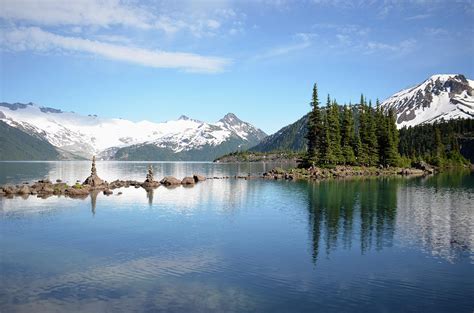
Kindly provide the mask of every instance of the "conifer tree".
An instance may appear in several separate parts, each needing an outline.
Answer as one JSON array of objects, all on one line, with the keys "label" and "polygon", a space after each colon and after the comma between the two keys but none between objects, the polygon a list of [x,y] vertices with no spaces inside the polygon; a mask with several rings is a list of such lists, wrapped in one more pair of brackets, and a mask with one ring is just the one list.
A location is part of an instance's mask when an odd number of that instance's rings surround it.
[{"label": "conifer tree", "polygon": [[328,96],[327,103],[328,107],[327,111],[328,119],[329,141],[329,145],[331,146],[331,150],[334,156],[332,164],[339,164],[344,162],[343,154],[341,147],[341,138],[340,119],[339,108],[336,101],[331,102],[329,94]]},{"label": "conifer tree", "polygon": [[367,128],[367,136],[365,139],[368,149],[369,165],[374,166],[379,163],[379,159],[377,133],[377,128],[374,109],[372,107],[371,101],[369,101],[367,120],[368,125]]},{"label": "conifer tree", "polygon": [[348,164],[354,165],[356,161],[355,153],[353,146],[356,140],[355,136],[354,121],[351,109],[344,105],[342,127],[341,134],[342,150],[344,158],[345,163]]},{"label": "conifer tree", "polygon": [[434,160],[436,165],[438,166],[442,166],[443,165],[444,157],[444,148],[445,150],[441,137],[441,133],[439,128],[438,125],[435,125],[435,160]]},{"label": "conifer tree", "polygon": [[388,112],[385,118],[385,122],[386,126],[388,139],[387,141],[387,145],[384,152],[385,161],[385,165],[393,166],[397,166],[399,162],[400,158],[399,149],[398,150],[399,144],[399,137],[398,130],[396,124],[396,114],[392,109],[388,111]]},{"label": "conifer tree", "polygon": [[361,165],[369,165],[370,161],[369,160],[369,148],[367,142],[369,131],[369,125],[368,114],[369,116],[368,108],[365,101],[363,94],[361,94],[361,98],[359,108],[359,120],[358,135],[360,139],[360,147],[357,154],[357,162]]},{"label": "conifer tree", "polygon": [[324,116],[323,128],[322,131],[320,157],[320,164],[323,165],[332,165],[336,163],[336,156],[334,155],[333,146],[331,143],[331,139],[329,123],[329,110],[326,110],[326,114]]},{"label": "conifer tree", "polygon": [[308,118],[307,131],[306,140],[307,138],[307,151],[303,160],[303,166],[308,167],[313,165],[318,162],[318,158],[320,153],[319,148],[321,144],[321,137],[322,125],[321,112],[319,106],[319,101],[317,87],[316,83],[313,85],[312,100],[310,104],[312,108]]}]

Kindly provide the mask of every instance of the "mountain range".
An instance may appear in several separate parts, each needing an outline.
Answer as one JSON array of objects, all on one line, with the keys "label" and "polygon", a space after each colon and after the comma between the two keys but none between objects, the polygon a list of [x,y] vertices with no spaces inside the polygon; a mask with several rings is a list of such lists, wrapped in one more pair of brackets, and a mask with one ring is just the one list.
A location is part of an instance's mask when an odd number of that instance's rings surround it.
[{"label": "mountain range", "polygon": [[[263,152],[284,150],[299,151],[304,150],[306,145],[305,135],[308,115],[268,136],[261,130],[229,113],[215,123],[202,122],[183,115],[179,119],[160,123],[145,121],[135,122],[123,119],[101,118],[95,115],[84,116],[73,112],[64,112],[59,109],[45,107],[31,103],[0,103],[0,160],[71,159],[84,159],[96,155],[103,160],[138,160],[203,161],[212,160],[222,155],[239,150],[247,150]],[[432,75],[421,84],[399,91],[381,103],[382,108],[386,110],[392,109],[397,113],[397,128],[458,118],[474,118],[474,82],[459,74]]]},{"label": "mountain range", "polygon": [[[37,140],[49,151],[52,145],[59,159],[78,159],[89,158],[93,155],[97,155],[101,159],[114,160],[211,160],[219,155],[242,149],[247,149],[261,141],[266,135],[263,131],[241,120],[233,114],[229,113],[215,123],[208,123],[196,120],[183,115],[179,119],[160,123],[155,123],[147,121],[134,122],[123,119],[113,119],[101,118],[95,115],[84,116],[73,112],[64,112],[58,109],[44,107],[31,103],[0,103],[0,121],[4,130],[13,128],[22,132],[22,136],[29,136]],[[24,159],[18,153],[10,156],[8,150],[3,153],[0,159]],[[26,153],[24,157],[29,159],[32,155]],[[25,142],[19,136],[17,142]],[[6,140],[2,140],[2,146],[7,144]],[[51,155],[47,154],[45,158],[50,159]]]},{"label": "mountain range", "polygon": [[[420,84],[398,92],[381,103],[381,107],[386,110],[393,109],[397,116],[397,127],[399,128],[412,126],[439,121],[461,118],[474,118],[474,81],[467,79],[464,75],[458,74],[445,74],[443,75],[433,75]],[[307,132],[306,127],[308,116],[307,114],[297,121],[284,127],[275,133],[265,138],[257,145],[249,150],[257,152],[282,151],[300,151],[305,150],[306,144],[305,136]],[[353,107],[357,108],[357,104]]]}]

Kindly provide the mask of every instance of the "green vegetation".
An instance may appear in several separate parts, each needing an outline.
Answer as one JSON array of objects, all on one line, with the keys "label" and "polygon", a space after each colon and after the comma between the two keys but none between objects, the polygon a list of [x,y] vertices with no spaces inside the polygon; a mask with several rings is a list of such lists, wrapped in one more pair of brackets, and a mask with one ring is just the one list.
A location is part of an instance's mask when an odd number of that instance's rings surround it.
[{"label": "green vegetation", "polygon": [[56,148],[46,141],[28,134],[16,128],[10,126],[4,122],[0,120],[0,160],[57,160],[60,156]]},{"label": "green vegetation", "polygon": [[249,150],[247,151],[243,151],[233,152],[222,156],[214,160],[214,162],[264,162],[262,161],[271,162],[275,162],[296,160],[300,159],[304,157],[304,153],[292,151],[277,151],[269,153],[261,152],[254,152]]},{"label": "green vegetation", "polygon": [[452,167],[460,165],[468,164],[470,161],[463,157],[462,152],[466,155],[472,155],[472,151],[466,150],[472,147],[474,132],[474,119],[461,119],[455,120],[444,121],[437,123],[420,125],[412,127],[400,129],[399,133],[400,139],[399,149],[401,154],[412,161],[419,161],[423,160],[431,164],[442,167]]},{"label": "green vegetation", "polygon": [[405,128],[399,131],[396,126],[396,113],[391,110],[383,110],[377,100],[375,109],[363,94],[357,109],[346,105],[342,107],[328,95],[326,106],[323,110],[319,106],[317,87],[315,83],[312,94],[311,109],[307,119],[307,132],[305,136],[307,143],[306,152],[300,163],[301,167],[307,168],[311,166],[330,167],[337,165],[388,166],[396,166],[409,167],[415,162],[423,161],[441,167],[448,167],[466,165],[470,162],[461,155],[461,146],[458,140],[460,136],[469,132],[474,132],[474,120],[457,120]]},{"label": "green vegetation", "polygon": [[249,151],[256,152],[265,152],[288,151],[295,151],[302,152],[306,151],[307,141],[305,137],[307,133],[307,122],[309,117],[309,113],[297,121],[283,128],[276,133],[268,136],[263,139],[260,143],[253,147],[249,149]]},{"label": "green vegetation", "polygon": [[153,144],[144,144],[136,145],[120,148],[115,154],[115,160],[140,161],[140,160],[147,161],[157,161],[161,160],[178,161],[206,161],[213,160],[220,156],[233,152],[238,146],[243,151],[249,148],[254,143],[246,143],[240,138],[233,137],[221,144],[216,146],[208,145],[202,146],[198,149],[194,149],[183,151],[176,153],[170,148],[166,148],[158,147]]},{"label": "green vegetation", "polygon": [[350,106],[340,107],[336,100],[332,100],[328,94],[326,107],[323,111],[317,104],[317,88],[316,83],[313,88],[313,101],[311,102],[312,110],[309,114],[307,130],[308,149],[301,163],[301,167],[318,166],[328,167],[342,164],[372,166],[380,165],[387,166],[399,166],[400,156],[397,149],[399,140],[398,131],[396,127],[395,115],[392,111],[384,112],[380,107],[378,102],[375,110],[362,94],[359,107],[356,111]]}]

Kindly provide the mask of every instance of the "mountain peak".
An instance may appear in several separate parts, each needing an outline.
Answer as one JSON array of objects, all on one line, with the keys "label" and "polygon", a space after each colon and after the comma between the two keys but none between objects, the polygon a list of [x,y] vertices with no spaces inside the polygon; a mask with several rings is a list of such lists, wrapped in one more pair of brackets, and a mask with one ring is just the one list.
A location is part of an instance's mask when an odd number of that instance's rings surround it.
[{"label": "mountain peak", "polygon": [[437,74],[430,77],[422,83],[410,88],[401,91],[395,94],[386,100],[380,105],[387,109],[393,109],[397,114],[397,123],[399,127],[408,126],[412,126],[425,123],[432,123],[443,119],[446,120],[457,118],[474,118],[474,82],[467,79],[463,74]]},{"label": "mountain peak", "polygon": [[189,117],[185,115],[181,115],[178,119],[179,120],[190,120],[190,118]]},{"label": "mountain peak", "polygon": [[243,123],[235,114],[231,113],[227,113],[223,118],[218,121],[221,122],[225,124],[232,124]]}]

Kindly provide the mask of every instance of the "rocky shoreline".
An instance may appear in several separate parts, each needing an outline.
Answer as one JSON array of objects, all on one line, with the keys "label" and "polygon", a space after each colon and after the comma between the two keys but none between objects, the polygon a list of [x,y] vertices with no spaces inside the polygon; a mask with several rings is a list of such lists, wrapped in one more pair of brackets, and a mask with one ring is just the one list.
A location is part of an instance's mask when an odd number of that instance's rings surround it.
[{"label": "rocky shoreline", "polygon": [[[26,196],[33,195],[42,198],[46,198],[53,195],[62,195],[75,198],[84,198],[93,192],[101,192],[105,195],[113,195],[113,189],[134,187],[135,188],[143,188],[147,191],[158,187],[163,186],[171,188],[179,186],[191,187],[200,182],[210,179],[245,179],[288,180],[315,180],[338,179],[364,177],[393,177],[422,176],[434,174],[437,170],[425,163],[418,164],[417,168],[406,168],[390,167],[386,168],[378,167],[367,167],[337,166],[333,168],[324,168],[312,167],[308,169],[294,168],[285,170],[281,168],[275,168],[267,172],[255,174],[215,177],[207,177],[196,174],[192,176],[185,177],[181,180],[171,176],[167,176],[159,181],[154,179],[153,170],[152,166],[149,166],[145,181],[142,182],[134,180],[115,180],[109,183],[103,180],[97,175],[97,171],[95,165],[95,158],[93,158],[91,171],[91,175],[81,184],[79,180],[73,185],[69,185],[58,179],[54,184],[49,180],[40,180],[32,184],[26,183],[17,185],[7,184],[0,187],[0,197]],[[118,196],[122,193],[118,191]]]},{"label": "rocky shoreline", "polygon": [[232,153],[221,157],[214,160],[215,163],[254,163],[261,162],[284,163],[289,163],[296,164],[301,157],[301,155],[294,153],[283,153],[285,152],[277,153],[259,153],[243,152],[241,153]]},{"label": "rocky shoreline", "polygon": [[186,177],[181,180],[171,176],[166,176],[160,182],[154,179],[152,166],[149,166],[145,181],[141,182],[134,180],[115,180],[109,183],[101,179],[97,174],[94,157],[92,161],[91,174],[83,183],[77,182],[73,185],[69,185],[63,182],[59,179],[54,183],[47,179],[38,181],[32,184],[26,183],[14,185],[9,183],[0,187],[0,197],[26,196],[33,195],[42,198],[46,198],[53,195],[62,195],[74,198],[84,198],[93,192],[103,192],[104,195],[113,195],[113,189],[134,187],[135,188],[143,188],[147,190],[156,188],[161,185],[169,187],[175,187],[180,185],[187,186],[192,186],[201,181],[207,180],[205,176],[195,174],[189,177]]}]

